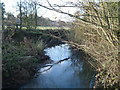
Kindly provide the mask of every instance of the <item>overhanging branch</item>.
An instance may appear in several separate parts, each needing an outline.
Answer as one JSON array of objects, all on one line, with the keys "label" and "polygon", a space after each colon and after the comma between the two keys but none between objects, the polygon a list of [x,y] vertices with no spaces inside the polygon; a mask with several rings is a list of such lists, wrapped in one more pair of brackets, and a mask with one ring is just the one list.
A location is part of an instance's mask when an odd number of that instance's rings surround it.
[{"label": "overhanging branch", "polygon": [[49,10],[54,11],[60,13],[65,14],[71,17],[73,17],[87,23],[91,24],[102,27],[103,28],[107,28],[107,26],[102,26],[94,22],[91,22],[79,17],[80,16],[73,15],[69,13],[64,12],[60,10],[53,8],[54,7],[50,8],[48,7],[37,3],[38,5]]}]

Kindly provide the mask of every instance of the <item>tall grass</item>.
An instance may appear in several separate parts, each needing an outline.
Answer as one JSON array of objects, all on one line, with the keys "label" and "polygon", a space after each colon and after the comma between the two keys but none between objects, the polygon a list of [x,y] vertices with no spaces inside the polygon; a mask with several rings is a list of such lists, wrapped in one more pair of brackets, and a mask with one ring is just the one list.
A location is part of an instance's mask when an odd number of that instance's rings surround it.
[{"label": "tall grass", "polygon": [[37,55],[41,53],[45,47],[45,43],[41,40],[34,41],[30,40],[25,37],[24,39],[24,43],[27,48],[28,52],[32,53],[30,54],[34,56],[35,55]]}]

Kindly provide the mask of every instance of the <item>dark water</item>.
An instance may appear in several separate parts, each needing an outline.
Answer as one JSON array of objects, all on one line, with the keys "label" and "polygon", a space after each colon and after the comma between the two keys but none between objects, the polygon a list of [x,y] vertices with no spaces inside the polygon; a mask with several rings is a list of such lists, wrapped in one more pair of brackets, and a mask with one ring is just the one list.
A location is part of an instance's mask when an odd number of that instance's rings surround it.
[{"label": "dark water", "polygon": [[[39,73],[36,74],[39,75],[35,78],[34,78],[28,83],[21,88],[92,88],[92,87],[94,84],[94,76],[95,74],[88,64],[83,60],[82,56],[83,58],[82,54],[71,49],[69,48],[71,47],[66,44],[62,44],[62,45],[57,46],[45,49],[46,55],[50,56],[50,57],[54,62],[52,63],[58,62],[60,60],[70,57],[70,59],[69,59],[57,64],[54,64],[48,71],[49,66],[40,69],[39,72],[43,71],[45,72]],[[45,69],[46,71],[44,71]]]}]

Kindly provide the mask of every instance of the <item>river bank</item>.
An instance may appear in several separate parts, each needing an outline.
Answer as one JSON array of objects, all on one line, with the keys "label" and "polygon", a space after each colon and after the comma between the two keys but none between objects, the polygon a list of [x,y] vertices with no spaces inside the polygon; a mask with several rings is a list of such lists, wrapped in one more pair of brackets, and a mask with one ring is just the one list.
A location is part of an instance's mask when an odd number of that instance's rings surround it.
[{"label": "river bank", "polygon": [[[8,66],[8,68],[12,68],[9,70],[4,68],[6,67],[3,66],[3,83],[2,84],[3,88],[17,88],[21,85],[27,82],[31,79],[32,79],[35,74],[38,70],[39,67],[40,69],[40,65],[43,64],[50,62],[49,57],[43,54],[40,56],[42,58],[38,59],[34,57],[30,56],[22,57],[21,60],[13,61],[11,61],[11,65],[12,66]],[[10,62],[3,62],[3,65],[5,64],[7,64],[7,66]],[[14,63],[14,61],[16,65],[12,65]]]},{"label": "river bank", "polygon": [[[18,50],[15,52],[16,51],[10,52],[11,50],[9,50],[9,53],[4,55],[3,56],[3,66],[2,70],[3,76],[2,80],[3,78],[3,84],[2,82],[3,88],[16,88],[20,86],[18,85],[20,85],[27,82],[28,81],[34,76],[41,64],[45,64],[47,61],[47,63],[51,61],[49,57],[46,55],[45,55],[43,51],[39,51],[41,52],[37,55],[33,55],[27,54],[29,55],[25,54],[24,55],[22,54],[26,52],[23,50],[20,51]],[[17,49],[19,48],[16,48],[14,45],[15,49]],[[8,48],[10,49],[10,47]],[[23,49],[22,47],[21,49]],[[4,53],[4,50],[3,51]]]},{"label": "river bank", "polygon": [[[29,38],[29,36],[21,36],[19,35],[24,35],[24,33],[17,32],[17,35],[15,32],[13,35],[9,33],[13,31],[7,31],[10,32],[6,34],[6,32],[3,33],[3,40],[2,47],[3,55],[3,59],[2,75],[3,73],[2,82],[2,87],[5,88],[17,88],[21,85],[27,82],[31,79],[32,79],[35,74],[38,70],[38,68],[39,68],[46,63],[50,63],[53,61],[51,60],[50,60],[49,56],[45,55],[44,48],[46,48],[47,47],[45,43],[47,42],[49,38],[42,37],[44,38],[42,39],[36,39],[36,41],[34,36],[31,37],[33,38]],[[57,43],[53,43],[55,44],[61,43],[58,41]],[[52,43],[49,43],[50,47],[52,44]],[[47,41],[45,41],[43,43],[43,39]]]}]

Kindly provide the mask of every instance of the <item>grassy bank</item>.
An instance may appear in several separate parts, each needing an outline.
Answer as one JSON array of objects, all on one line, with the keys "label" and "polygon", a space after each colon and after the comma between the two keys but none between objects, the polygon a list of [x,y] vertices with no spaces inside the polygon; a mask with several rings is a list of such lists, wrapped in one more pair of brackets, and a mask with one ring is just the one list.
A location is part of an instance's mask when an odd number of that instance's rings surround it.
[{"label": "grassy bank", "polygon": [[[25,83],[32,78],[37,71],[37,69],[40,63],[41,63],[49,59],[49,57],[44,55],[43,51],[45,47],[45,46],[44,42],[40,39],[36,41],[35,41],[31,39],[26,38],[28,37],[24,37],[24,40],[19,42],[15,41],[10,34],[11,33],[8,33],[9,35],[6,35],[7,37],[6,36],[5,38],[3,34],[3,37],[2,51],[3,61],[2,59],[3,63],[2,71],[3,73],[3,88],[7,88],[12,87],[12,88],[17,87],[22,84]],[[15,35],[13,34],[11,34],[11,35]],[[8,39],[8,36],[10,37]]]}]

